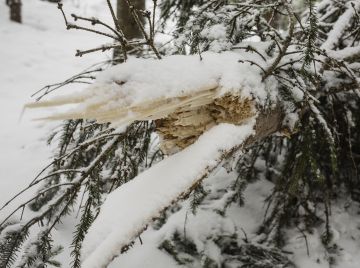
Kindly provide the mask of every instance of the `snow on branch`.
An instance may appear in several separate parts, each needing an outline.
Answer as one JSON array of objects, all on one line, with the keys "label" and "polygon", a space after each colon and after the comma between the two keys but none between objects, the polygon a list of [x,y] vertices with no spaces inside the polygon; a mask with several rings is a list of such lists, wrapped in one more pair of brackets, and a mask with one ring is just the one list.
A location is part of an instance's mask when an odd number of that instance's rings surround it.
[{"label": "snow on branch", "polygon": [[[26,107],[45,107],[71,104],[76,106],[66,112],[50,116],[45,119],[94,119],[100,122],[110,122],[116,126],[122,126],[137,120],[155,120],[156,129],[165,141],[165,147],[174,153],[174,147],[183,150],[165,159],[112,192],[101,207],[101,212],[91,227],[84,241],[82,255],[84,259],[82,268],[105,267],[118,255],[127,250],[133,241],[146,227],[149,222],[160,215],[162,211],[174,202],[185,196],[213,170],[218,166],[221,161],[235,150],[240,149],[256,140],[271,134],[278,130],[281,122],[281,112],[277,104],[277,83],[270,79],[264,81],[261,71],[254,62],[265,63],[266,59],[258,54],[235,52],[213,53],[207,52],[200,55],[183,56],[179,55],[166,57],[161,60],[147,59],[130,59],[125,63],[113,67],[101,73],[93,85],[80,92],[30,104]],[[273,109],[263,112],[264,104],[272,100]]]},{"label": "snow on branch", "polygon": [[90,228],[83,245],[83,268],[94,268],[105,267],[118,255],[128,247],[132,242],[146,227],[151,220],[159,216],[161,212],[173,202],[184,196],[218,165],[223,158],[235,147],[239,147],[254,133],[255,119],[251,119],[246,124],[239,126],[228,124],[221,124],[213,128],[204,134],[192,145],[180,152],[167,158],[138,176],[131,181],[120,187],[110,194],[102,206],[100,214]]},{"label": "snow on branch", "polygon": [[269,91],[261,80],[260,70],[250,62],[265,62],[258,54],[232,52],[220,53],[207,52],[202,54],[202,61],[198,55],[185,56],[179,55],[166,57],[162,60],[130,58],[126,63],[115,66],[101,73],[93,85],[80,92],[39,102],[28,104],[27,107],[45,107],[69,104],[75,104],[76,106],[64,113],[55,114],[45,118],[55,120],[72,118],[95,119],[99,122],[110,122],[116,125],[122,125],[138,120],[145,120],[162,118],[173,112],[180,107],[188,106],[197,107],[211,103],[214,99],[229,94],[240,96],[244,98],[255,99],[260,102],[265,101]]},{"label": "snow on branch", "polygon": [[322,44],[321,48],[327,50],[331,50],[338,45],[339,40],[340,40],[342,35],[346,32],[346,28],[350,26],[351,22],[354,18],[354,14],[360,9],[360,1],[348,1],[346,4],[346,11],[342,14],[341,15],[334,24],[332,29],[328,34],[326,41]]}]

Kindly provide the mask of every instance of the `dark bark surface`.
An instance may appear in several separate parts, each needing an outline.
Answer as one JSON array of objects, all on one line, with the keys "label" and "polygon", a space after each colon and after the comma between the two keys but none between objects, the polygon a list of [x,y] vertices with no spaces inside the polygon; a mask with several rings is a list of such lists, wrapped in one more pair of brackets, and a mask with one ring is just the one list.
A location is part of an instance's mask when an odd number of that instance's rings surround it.
[{"label": "dark bark surface", "polygon": [[[125,0],[118,0],[117,3],[117,15],[121,29],[122,29],[124,34],[127,39],[141,38],[142,34],[133,17],[132,16],[127,3]],[[145,10],[145,0],[132,0],[131,3],[135,9],[140,10]]]},{"label": "dark bark surface", "polygon": [[[140,29],[137,25],[132,15],[131,14],[128,4],[126,0],[118,0],[117,3],[117,17],[122,31],[127,39],[128,40],[129,40],[142,37],[142,34]],[[134,0],[130,1],[134,8],[140,10],[145,10],[145,0]],[[121,54],[121,49],[119,48],[114,50],[114,58],[118,58]]]},{"label": "dark bark surface", "polygon": [[22,21],[21,11],[21,7],[22,5],[21,0],[6,0],[6,4],[9,6],[10,10],[10,20],[16,22],[21,23]]}]

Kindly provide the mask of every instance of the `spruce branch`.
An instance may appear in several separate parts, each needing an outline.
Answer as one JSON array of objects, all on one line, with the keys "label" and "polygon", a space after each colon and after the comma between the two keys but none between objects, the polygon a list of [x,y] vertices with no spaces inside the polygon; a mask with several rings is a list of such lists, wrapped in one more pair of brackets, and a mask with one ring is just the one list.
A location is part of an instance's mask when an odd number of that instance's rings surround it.
[{"label": "spruce branch", "polygon": [[266,69],[264,75],[263,73],[262,79],[263,81],[271,75],[274,71],[282,59],[285,55],[289,46],[290,46],[291,42],[292,41],[295,27],[295,18],[292,11],[290,9],[286,4],[287,13],[288,11],[289,21],[289,27],[288,34],[284,41],[280,50],[277,56],[271,65]]}]

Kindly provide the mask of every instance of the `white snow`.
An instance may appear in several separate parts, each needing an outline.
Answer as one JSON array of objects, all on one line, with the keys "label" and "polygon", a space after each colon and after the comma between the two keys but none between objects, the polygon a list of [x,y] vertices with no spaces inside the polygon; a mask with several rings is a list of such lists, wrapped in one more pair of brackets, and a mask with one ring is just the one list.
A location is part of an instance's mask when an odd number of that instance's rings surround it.
[{"label": "white snow", "polygon": [[304,98],[304,92],[300,89],[298,87],[294,86],[291,90],[292,97],[293,97],[296,102],[299,102],[303,100]]},{"label": "white snow", "polygon": [[[248,63],[239,63],[239,60],[245,60],[245,54],[234,52],[215,53],[211,52],[202,53],[202,60],[196,55],[187,56],[179,55],[165,57],[161,60],[153,59],[141,59],[131,58],[126,63],[114,66],[98,75],[96,83],[79,92],[28,105],[29,107],[54,106],[66,104],[76,104],[75,107],[64,113],[56,114],[48,118],[52,119],[79,118],[98,119],[102,122],[109,121],[120,125],[124,122],[142,119],[147,119],[147,117],[137,118],[138,114],[143,113],[137,108],[158,103],[156,114],[163,109],[167,110],[168,102],[163,101],[167,99],[183,97],[214,89],[214,98],[228,93],[242,96],[244,98],[254,98],[261,103],[265,101],[270,92],[275,92],[274,88],[267,89],[261,81],[261,76],[259,70]],[[155,116],[153,110],[148,116]],[[165,106],[160,106],[163,102]]]},{"label": "white snow", "polygon": [[[39,170],[47,164],[50,156],[50,149],[45,142],[50,131],[59,124],[41,124],[31,121],[31,117],[45,116],[42,111],[31,111],[31,116],[27,112],[20,122],[19,118],[24,104],[31,101],[30,95],[35,91],[45,85],[63,80],[82,70],[97,61],[104,59],[104,55],[96,54],[81,58],[75,58],[74,55],[77,48],[95,45],[105,40],[91,34],[72,31],[66,31],[62,16],[55,4],[34,0],[23,1],[23,24],[9,22],[8,8],[2,0],[0,4],[0,115],[2,124],[0,130],[0,190],[0,200],[1,204],[21,188],[34,177]],[[69,87],[65,89],[70,91],[74,87]]]},{"label": "white snow", "polygon": [[203,176],[204,170],[211,171],[218,163],[223,153],[240,144],[253,133],[254,119],[247,124],[242,126],[236,126],[228,124],[220,124],[204,134],[191,146],[176,154],[167,158],[116,190],[110,194],[102,206],[100,214],[89,230],[83,245],[84,268],[94,268],[105,267],[116,256],[120,254],[122,247],[130,244],[152,219],[158,217],[159,213],[186,191]]},{"label": "white snow", "polygon": [[[360,6],[360,1],[356,0],[358,1],[349,1],[345,4],[347,8],[347,9],[337,20],[334,25],[332,30],[329,32],[327,40],[322,44],[321,48],[327,50],[332,50],[336,44],[337,44],[339,39],[344,33],[346,29],[349,25],[354,14],[355,10],[359,10]],[[352,4],[354,4],[354,8],[353,9]]]},{"label": "white snow", "polygon": [[200,34],[202,38],[208,38],[211,40],[226,39],[226,29],[225,25],[221,24],[217,24],[213,25],[208,28],[203,29]]},{"label": "white snow", "polygon": [[343,49],[334,51],[335,50],[331,50],[326,53],[331,57],[339,60],[343,60],[350,57],[360,54],[360,46],[357,46],[353,47],[347,47]]},{"label": "white snow", "polygon": [[297,112],[293,112],[295,113],[287,113],[284,119],[283,120],[283,125],[288,127],[289,129],[289,130],[293,131],[295,127],[299,120],[299,116]]},{"label": "white snow", "polygon": [[207,38],[210,43],[209,44],[209,51],[218,52],[223,51],[230,50],[233,45],[229,41],[227,37],[227,34],[225,25],[220,23],[221,24],[216,24],[203,29],[200,33],[201,38]]},{"label": "white snow", "polygon": [[[41,124],[31,121],[29,117],[40,117],[45,116],[43,112],[27,112],[21,122],[18,121],[23,104],[31,101],[30,95],[45,84],[61,81],[66,78],[103,59],[106,55],[99,53],[78,58],[74,58],[75,50],[81,48],[91,48],[110,41],[108,39],[77,31],[66,31],[61,15],[54,4],[37,0],[23,0],[24,21],[22,26],[8,21],[8,9],[5,5],[4,1],[0,1],[0,110],[1,117],[0,140],[0,201],[1,205],[31,181],[39,170],[47,164],[51,155],[51,148],[46,146],[45,138],[55,125],[49,123]],[[246,188],[244,195],[246,201],[243,207],[236,206],[230,207],[231,221],[223,222],[200,210],[197,215],[188,214],[186,229],[189,235],[200,238],[213,226],[221,225],[224,231],[231,231],[233,227],[243,228],[251,241],[255,239],[257,225],[262,222],[265,208],[263,201],[274,185],[264,178]],[[180,267],[171,257],[157,248],[162,239],[176,228],[180,231],[184,230],[186,209],[172,215],[162,229],[157,231],[150,228],[142,234],[143,246],[137,240],[134,248],[114,260],[110,267],[143,268],[171,268]],[[341,248],[336,267],[347,268],[360,268],[360,237],[359,232],[360,224],[358,203],[348,200],[339,200],[332,205],[332,229],[338,236],[337,245]],[[305,240],[296,228],[289,230],[286,234],[288,245],[285,249],[293,252],[292,259],[299,268],[312,268],[329,267],[326,254],[319,238],[324,229],[320,227],[311,234],[306,233],[309,244],[310,256],[306,253]],[[63,220],[62,224],[57,227],[53,235],[55,242],[63,245],[66,251],[58,257],[64,267],[70,267],[69,247],[77,220],[72,215]],[[103,0],[67,0],[64,7],[69,12],[76,12],[98,17],[107,13]],[[230,177],[237,174],[226,174],[222,171],[209,177],[204,183],[210,185],[231,181]],[[123,207],[131,202],[125,200],[126,203],[115,204],[112,212],[108,207],[108,214],[120,219],[118,227],[123,226],[132,214],[124,215],[117,214],[118,206]],[[190,166],[180,165],[186,173],[195,158],[190,157],[186,161]],[[158,179],[164,181],[175,173],[169,168],[166,174]],[[210,251],[212,245],[202,245],[199,238],[196,245]],[[113,226],[109,235],[119,234],[120,228]],[[79,86],[63,89],[64,93],[69,93],[80,87]],[[245,75],[253,75],[251,69],[241,70]],[[343,57],[348,51],[343,50],[334,56]],[[0,214],[1,220],[8,211],[4,210]],[[79,9],[74,8],[73,3],[78,3]],[[31,193],[22,197],[23,202]],[[170,160],[177,167],[175,160]],[[299,101],[302,96],[299,91]],[[216,256],[216,251],[211,252]],[[149,189],[154,188],[150,184]]]},{"label": "white snow", "polygon": [[[106,59],[106,54],[95,54],[80,58],[74,56],[77,49],[94,47],[109,39],[77,31],[67,31],[61,14],[56,5],[48,2],[36,0],[22,0],[23,24],[18,24],[9,21],[9,8],[5,5],[5,1],[0,1],[0,116],[1,120],[0,139],[0,206],[29,184],[40,170],[51,161],[52,147],[47,146],[46,139],[54,128],[59,127],[59,122],[42,124],[32,121],[31,117],[44,117],[43,111],[30,111],[25,113],[21,121],[19,120],[24,104],[32,101],[31,94],[45,85],[61,81],[79,72],[95,63]],[[65,246],[64,254],[60,258],[64,267],[68,267],[70,257],[68,248],[74,225],[72,221],[68,228],[61,227],[57,230],[67,229],[68,233],[55,231],[53,238],[59,243]],[[73,0],[64,1],[64,7],[69,13],[74,12],[81,14],[87,10],[100,14],[105,12],[99,9],[99,3],[103,6],[102,0],[95,0],[87,1],[86,8],[79,10],[72,4]],[[9,211],[32,196],[33,191],[29,191],[11,205],[0,212],[1,222]],[[70,93],[75,87],[69,86],[63,90]],[[28,215],[28,210],[23,216]]]}]

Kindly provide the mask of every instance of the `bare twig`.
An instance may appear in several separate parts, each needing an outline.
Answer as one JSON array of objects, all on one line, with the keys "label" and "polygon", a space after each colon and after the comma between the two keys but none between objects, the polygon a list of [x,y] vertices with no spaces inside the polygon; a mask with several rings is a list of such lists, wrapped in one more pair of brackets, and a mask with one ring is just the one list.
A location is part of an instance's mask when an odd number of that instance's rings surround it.
[{"label": "bare twig", "polygon": [[123,47],[124,46],[120,43],[115,43],[113,44],[106,44],[99,47],[87,50],[77,50],[75,56],[77,56],[82,57],[83,55],[97,51],[101,51],[103,52],[109,50],[113,48]]},{"label": "bare twig", "polygon": [[37,91],[30,96],[33,97],[42,92],[43,92],[36,100],[38,101],[48,94],[59,88],[71,83],[86,83],[90,84],[90,82],[83,81],[80,79],[85,79],[94,80],[96,76],[90,75],[96,73],[103,71],[103,68],[97,68],[93,70],[84,71],[69,78],[64,81],[57,83],[49,85],[47,85]]},{"label": "bare twig", "polygon": [[92,25],[94,25],[98,24],[103,26],[110,30],[118,37],[117,39],[122,42],[127,43],[127,41],[124,36],[122,32],[118,32],[120,31],[114,29],[110,26],[107,24],[96,18],[88,18],[79,16],[75,14],[71,14],[75,21],[78,20],[82,20],[86,21],[91,22]]},{"label": "bare twig", "polygon": [[47,175],[40,180],[38,180],[32,183],[28,186],[19,192],[6,202],[0,209],[0,211],[4,209],[7,206],[14,200],[19,196],[37,184],[46,179],[56,175],[59,175],[70,172],[76,173],[80,173],[83,171],[81,170],[72,169],[70,170],[60,170]]},{"label": "bare twig", "polygon": [[128,5],[130,11],[136,23],[144,37],[146,41],[148,46],[153,50],[155,54],[158,59],[161,59],[161,57],[157,49],[154,44],[153,40],[151,40],[145,30],[144,26],[139,17],[136,10],[132,4],[130,0],[125,0]]},{"label": "bare twig", "polygon": [[305,241],[307,253],[307,256],[310,257],[310,253],[309,248],[307,237],[304,231],[298,226],[296,226],[296,227],[302,235]]}]

